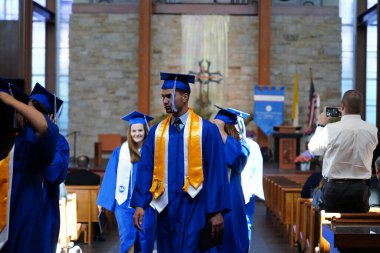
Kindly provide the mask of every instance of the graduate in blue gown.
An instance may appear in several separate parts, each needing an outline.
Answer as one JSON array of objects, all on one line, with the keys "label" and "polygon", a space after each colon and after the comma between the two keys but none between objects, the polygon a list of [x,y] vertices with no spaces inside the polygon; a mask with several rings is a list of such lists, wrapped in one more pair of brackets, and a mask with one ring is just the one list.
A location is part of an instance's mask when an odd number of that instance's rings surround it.
[{"label": "graduate in blue gown", "polygon": [[[65,179],[69,164],[69,158],[70,154],[69,145],[64,136],[60,134],[58,136],[55,155],[53,160],[49,167],[43,171],[43,213],[44,221],[41,225],[43,228],[43,240],[40,248],[40,252],[56,252],[57,245],[60,227],[59,196],[59,186]],[[39,84],[37,83],[33,89],[30,98],[31,104],[42,113],[49,116],[54,124],[58,118],[59,114],[62,108],[64,102]]]},{"label": "graduate in blue gown", "polygon": [[246,164],[249,154],[249,150],[245,143],[241,139],[241,137],[236,127],[238,117],[248,116],[248,115],[237,110],[230,108],[225,109],[217,106],[220,109],[213,121],[218,127],[224,143],[224,149],[227,168],[228,171],[231,207],[231,211],[225,216],[224,237],[224,243],[218,247],[218,252],[223,252],[228,253],[232,252],[237,253],[244,253],[248,252],[249,247],[248,230],[245,212],[245,204],[243,191],[241,181],[241,174]]},{"label": "graduate in blue gown", "polygon": [[210,122],[201,118],[188,107],[190,92],[189,83],[194,83],[194,76],[165,73],[161,73],[161,79],[165,81],[162,86],[161,95],[164,107],[169,116],[158,124],[153,126],[144,144],[135,187],[130,205],[137,208],[133,217],[135,226],[140,229],[146,214],[149,205],[154,206],[158,213],[157,224],[157,252],[172,253],[193,253],[200,252],[199,237],[200,230],[208,224],[211,228],[210,237],[216,239],[223,235],[223,216],[229,209],[226,166],[224,156],[222,139],[216,126]]},{"label": "graduate in blue gown", "polygon": [[10,95],[0,91],[0,100],[4,103],[13,108],[22,116],[24,123],[17,136],[15,142],[13,171],[12,188],[10,204],[9,236],[3,252],[41,252],[40,247],[43,240],[43,214],[42,210],[43,206],[42,193],[42,174],[51,163],[54,157],[58,134],[58,128],[49,118],[38,111],[31,105],[26,105],[16,100]]},{"label": "graduate in blue gown", "polygon": [[43,246],[47,251],[43,252],[56,252],[56,249],[59,235],[60,227],[60,212],[59,208],[60,192],[60,185],[65,179],[67,172],[69,164],[69,160],[70,150],[69,145],[67,141],[63,135],[59,134],[56,147],[56,152],[53,161],[49,167],[44,171],[43,194],[44,208],[43,206],[44,223],[42,224],[44,227]]},{"label": "graduate in blue gown", "polygon": [[156,234],[156,214],[154,209],[150,207],[147,208],[146,217],[142,225],[143,229],[139,231],[134,227],[132,218],[134,213],[134,209],[130,207],[130,203],[131,197],[136,180],[136,176],[139,169],[140,154],[140,150],[148,133],[148,124],[153,118],[147,115],[135,111],[121,118],[129,122],[129,127],[127,131],[127,141],[113,151],[108,163],[98,196],[97,205],[115,213],[116,219],[118,224],[120,243],[120,253],[133,252],[151,253],[153,251]]}]

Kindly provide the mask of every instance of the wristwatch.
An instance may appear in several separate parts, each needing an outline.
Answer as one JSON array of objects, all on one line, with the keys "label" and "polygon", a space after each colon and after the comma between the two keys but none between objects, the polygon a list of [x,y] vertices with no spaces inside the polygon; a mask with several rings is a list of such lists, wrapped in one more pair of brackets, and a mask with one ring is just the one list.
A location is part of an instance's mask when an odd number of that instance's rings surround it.
[{"label": "wristwatch", "polygon": [[319,124],[318,122],[317,127],[325,127],[325,125]]}]

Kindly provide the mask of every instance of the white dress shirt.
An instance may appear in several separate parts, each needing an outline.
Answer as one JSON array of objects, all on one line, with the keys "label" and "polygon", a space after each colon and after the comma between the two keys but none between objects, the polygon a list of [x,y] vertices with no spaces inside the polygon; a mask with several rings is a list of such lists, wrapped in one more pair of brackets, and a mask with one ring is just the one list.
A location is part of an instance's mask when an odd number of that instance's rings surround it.
[{"label": "white dress shirt", "polygon": [[[181,131],[182,129],[186,123],[189,113],[189,111],[187,111],[187,112],[178,118],[181,120],[181,124],[179,124]],[[174,123],[175,118],[173,117],[172,116],[171,124],[175,124]]]},{"label": "white dress shirt", "polygon": [[314,155],[319,156],[324,155],[323,160],[322,174],[324,178],[333,179],[369,179],[371,176],[371,165],[373,156],[373,152],[376,147],[378,142],[377,135],[377,128],[361,119],[360,115],[344,115],[339,122],[332,123],[328,124],[324,127],[317,127],[314,135],[311,139],[308,145],[309,151]]}]

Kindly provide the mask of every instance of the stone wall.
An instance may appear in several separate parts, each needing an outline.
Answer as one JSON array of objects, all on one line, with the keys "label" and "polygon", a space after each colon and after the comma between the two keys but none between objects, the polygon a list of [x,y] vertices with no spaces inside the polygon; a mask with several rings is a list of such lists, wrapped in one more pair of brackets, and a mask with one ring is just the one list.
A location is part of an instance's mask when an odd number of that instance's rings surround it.
[{"label": "stone wall", "polygon": [[121,121],[120,117],[137,108],[138,52],[138,15],[132,14],[72,14],[70,22],[69,44],[70,48],[69,109],[69,131],[80,131],[77,146],[77,154],[85,154],[93,157],[94,144],[97,140],[97,133],[119,133],[124,135],[127,123]]},{"label": "stone wall", "polygon": [[271,84],[276,85],[284,85],[286,94],[285,107],[285,121],[291,125],[291,116],[293,97],[294,72],[298,71],[299,87],[299,111],[300,125],[304,126],[307,119],[308,106],[310,82],[310,73],[309,69],[312,68],[313,78],[316,92],[320,94],[322,109],[324,105],[339,106],[341,87],[341,29],[339,17],[323,16],[274,16],[272,20],[271,47]]},{"label": "stone wall", "polygon": [[[120,116],[137,108],[137,98],[138,16],[131,14],[93,14],[75,14],[71,16],[70,31],[70,131],[77,130],[82,132],[78,139],[78,152],[93,156],[93,144],[98,133],[123,133],[126,125],[119,120]],[[300,96],[300,125],[305,125],[307,115],[308,95],[310,82],[309,67],[313,69],[315,89],[321,96],[321,105],[337,105],[340,97],[341,57],[340,18],[332,16],[272,16],[271,51],[271,85],[282,85],[286,86],[285,121],[290,124],[291,106],[293,95],[293,80],[296,69],[298,70]],[[253,113],[253,86],[258,80],[258,16],[230,16],[228,51],[228,72],[224,91],[225,105]],[[181,15],[153,15],[152,24],[151,97],[150,105],[152,117],[163,115],[160,92],[161,82],[158,77],[160,71],[181,72]]]}]

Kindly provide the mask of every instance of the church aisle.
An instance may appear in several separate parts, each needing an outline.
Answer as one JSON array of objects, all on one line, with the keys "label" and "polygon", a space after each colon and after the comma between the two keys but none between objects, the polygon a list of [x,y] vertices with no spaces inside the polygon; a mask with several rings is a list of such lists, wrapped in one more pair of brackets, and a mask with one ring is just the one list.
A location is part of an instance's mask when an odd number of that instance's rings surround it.
[{"label": "church aisle", "polygon": [[254,216],[252,236],[251,247],[250,253],[296,253],[297,251],[296,247],[291,247],[289,243],[275,226],[271,220],[270,216],[267,216],[266,212],[266,208],[264,202],[260,201],[256,203],[256,207]]},{"label": "church aisle", "polygon": [[[256,207],[254,221],[254,227],[252,237],[251,248],[250,253],[296,253],[297,249],[291,247],[287,240],[282,236],[277,228],[273,224],[270,218],[266,213],[266,208],[264,202],[256,202]],[[115,229],[107,232],[105,241],[94,241],[91,246],[84,244],[79,245],[84,253],[119,253],[119,240],[117,231],[117,227],[115,225]]]}]

